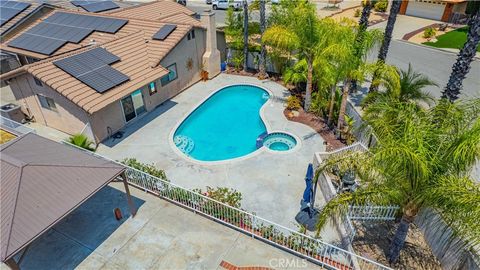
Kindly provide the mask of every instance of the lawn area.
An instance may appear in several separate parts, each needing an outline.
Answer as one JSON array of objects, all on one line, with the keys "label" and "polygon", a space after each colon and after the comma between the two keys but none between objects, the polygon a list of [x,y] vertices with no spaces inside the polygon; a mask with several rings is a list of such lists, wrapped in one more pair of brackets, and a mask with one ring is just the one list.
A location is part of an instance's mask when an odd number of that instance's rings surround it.
[{"label": "lawn area", "polygon": [[[464,27],[464,28],[457,29],[444,34],[437,37],[437,41],[435,42],[424,42],[423,44],[439,48],[450,48],[461,49],[463,46],[467,38],[468,27]],[[480,53],[480,45],[477,49]]]},{"label": "lawn area", "polygon": [[6,143],[7,142],[15,138],[16,136],[8,132],[1,129],[0,130],[0,144]]}]

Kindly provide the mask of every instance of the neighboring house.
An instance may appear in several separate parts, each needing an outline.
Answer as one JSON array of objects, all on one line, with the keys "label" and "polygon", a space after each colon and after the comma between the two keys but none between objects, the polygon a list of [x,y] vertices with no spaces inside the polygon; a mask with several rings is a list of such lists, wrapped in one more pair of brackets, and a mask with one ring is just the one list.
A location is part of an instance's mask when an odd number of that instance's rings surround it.
[{"label": "neighboring house", "polygon": [[403,0],[400,9],[400,14],[408,15],[418,17],[441,21],[448,22],[451,20],[453,14],[464,14],[467,6],[467,0]]},{"label": "neighboring house", "polygon": [[[202,69],[208,71],[210,77],[215,76],[220,71],[220,58],[216,45],[215,26],[214,18],[212,13],[202,15],[203,24],[191,16],[193,12],[178,4],[168,1],[159,1],[98,15],[84,12],[57,10],[45,16],[11,38],[2,41],[1,48],[5,51],[23,57],[30,57],[36,61],[0,76],[1,80],[7,80],[24,113],[38,122],[69,134],[79,133],[88,127],[92,137],[97,143],[107,138],[198,81]],[[75,33],[62,38],[68,41],[57,43],[57,39],[48,39],[49,35],[58,35],[49,23],[65,25]],[[46,38],[33,38],[28,31],[47,31]],[[77,29],[75,25],[92,29],[87,32]]]}]

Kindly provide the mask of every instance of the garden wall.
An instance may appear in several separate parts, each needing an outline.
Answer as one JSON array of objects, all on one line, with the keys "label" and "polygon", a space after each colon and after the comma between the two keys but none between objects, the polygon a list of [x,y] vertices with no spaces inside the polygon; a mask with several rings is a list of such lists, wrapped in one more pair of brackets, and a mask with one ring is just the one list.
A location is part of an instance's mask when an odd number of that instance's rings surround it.
[{"label": "garden wall", "polygon": [[[248,54],[248,58],[247,65],[248,69],[258,70],[258,58],[260,57],[260,53],[258,52],[249,52]],[[279,72],[275,67],[269,56],[267,55],[266,67],[266,71],[270,73],[279,73]],[[240,51],[231,49],[230,58],[228,57],[229,55],[227,51],[227,62],[230,66],[234,66],[234,64],[232,60],[236,53],[242,53],[243,55],[243,51]],[[228,47],[227,50],[229,50]]]},{"label": "garden wall", "polygon": [[[480,270],[480,258],[479,258],[470,252],[462,248],[462,242],[456,238],[452,241],[448,238],[452,238],[452,231],[439,215],[430,210],[420,212],[415,221],[420,230],[421,230],[426,241],[431,248],[434,254],[440,262],[443,269],[446,270],[454,270],[458,269],[467,270]],[[430,228],[435,228],[436,226],[439,230],[433,230]],[[461,249],[461,253],[457,251]]]}]

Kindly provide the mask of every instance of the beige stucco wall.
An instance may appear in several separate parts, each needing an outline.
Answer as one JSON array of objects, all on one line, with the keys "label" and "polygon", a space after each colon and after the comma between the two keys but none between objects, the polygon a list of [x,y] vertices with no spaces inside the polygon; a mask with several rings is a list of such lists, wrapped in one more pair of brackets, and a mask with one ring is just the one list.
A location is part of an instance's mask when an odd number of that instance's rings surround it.
[{"label": "beige stucco wall", "polygon": [[[43,86],[39,86],[35,83],[32,75],[28,74],[24,74],[10,80],[10,85],[15,97],[20,103],[25,114],[34,117],[37,122],[64,132],[70,134],[79,133],[88,121],[88,117],[87,113],[72,102],[45,84]],[[56,111],[51,110],[41,107],[40,103],[38,99],[38,94],[51,98],[54,100],[56,107]]]},{"label": "beige stucco wall", "polygon": [[464,3],[459,3],[454,5],[452,11],[452,12],[457,13],[465,14],[466,9],[467,5],[467,2],[462,2]]}]

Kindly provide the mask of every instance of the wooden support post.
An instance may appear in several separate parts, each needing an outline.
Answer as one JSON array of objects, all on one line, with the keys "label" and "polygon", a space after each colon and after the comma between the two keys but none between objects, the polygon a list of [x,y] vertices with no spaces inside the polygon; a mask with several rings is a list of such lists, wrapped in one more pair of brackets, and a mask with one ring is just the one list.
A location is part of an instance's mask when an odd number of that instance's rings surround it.
[{"label": "wooden support post", "polygon": [[127,195],[127,199],[130,210],[130,212],[133,218],[136,214],[137,210],[133,202],[129,189],[127,179],[127,177],[124,171],[121,175],[121,177],[123,181],[125,189]]},{"label": "wooden support post", "polygon": [[11,258],[6,261],[5,262],[6,265],[10,267],[10,269],[15,270],[20,270],[20,268],[16,261],[15,262],[14,258]]}]

